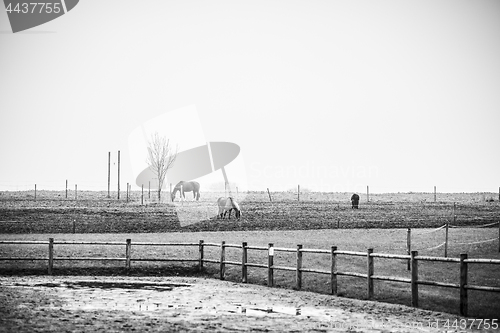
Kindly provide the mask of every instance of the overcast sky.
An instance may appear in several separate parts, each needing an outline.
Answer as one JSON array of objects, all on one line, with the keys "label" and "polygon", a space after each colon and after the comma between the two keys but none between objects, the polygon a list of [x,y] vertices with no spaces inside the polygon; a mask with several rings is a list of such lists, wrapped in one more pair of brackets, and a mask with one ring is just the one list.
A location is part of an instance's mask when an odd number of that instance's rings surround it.
[{"label": "overcast sky", "polygon": [[[121,183],[134,183],[137,173],[133,166],[137,158],[130,147],[131,134],[146,123],[180,109],[197,110],[196,131],[190,127],[190,121],[184,122],[186,142],[182,149],[193,148],[188,138],[195,136],[202,141],[228,141],[240,145],[240,155],[227,169],[229,180],[251,190],[286,190],[300,186],[312,190],[362,192],[368,184],[372,192],[433,191],[433,185],[443,192],[497,192],[500,185],[500,1],[494,1],[178,1],[82,0],[75,8],[60,18],[26,31],[12,34],[5,10],[0,8],[0,189],[30,189],[36,182],[39,188],[64,188],[65,179],[83,189],[107,189],[107,152],[112,151],[112,163],[116,163],[117,150],[121,150]],[[222,181],[222,173],[218,171],[209,179],[201,180],[202,189],[212,181]],[[116,188],[116,165],[112,166],[112,188]]]}]

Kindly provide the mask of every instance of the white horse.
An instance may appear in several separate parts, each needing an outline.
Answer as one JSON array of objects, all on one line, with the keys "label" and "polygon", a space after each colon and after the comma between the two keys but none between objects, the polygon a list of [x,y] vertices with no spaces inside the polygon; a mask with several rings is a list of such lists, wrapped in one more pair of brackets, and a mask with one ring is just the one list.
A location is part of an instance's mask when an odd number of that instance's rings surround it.
[{"label": "white horse", "polygon": [[224,198],[226,197],[222,197],[217,200],[217,202],[219,211],[218,212],[218,217],[223,218],[225,218],[226,214],[229,212],[228,220],[229,219],[230,219],[232,209],[233,210],[235,210],[235,215],[237,219],[240,219],[241,215],[241,210],[239,205],[232,197]]}]

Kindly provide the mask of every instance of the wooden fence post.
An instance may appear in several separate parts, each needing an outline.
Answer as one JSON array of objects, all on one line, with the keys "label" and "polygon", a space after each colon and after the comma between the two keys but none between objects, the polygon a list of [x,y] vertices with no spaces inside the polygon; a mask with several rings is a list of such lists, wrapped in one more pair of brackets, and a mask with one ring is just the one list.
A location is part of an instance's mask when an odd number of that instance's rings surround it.
[{"label": "wooden fence post", "polygon": [[[409,227],[407,230],[407,254],[410,255],[411,255],[411,230]],[[408,259],[407,262],[407,270],[410,271],[411,269],[410,264],[411,266],[411,259]]]},{"label": "wooden fence post", "polygon": [[273,271],[274,257],[274,247],[273,243],[269,243],[268,246],[268,286],[271,287],[274,285],[274,276]]},{"label": "wooden fence post", "polygon": [[418,307],[418,260],[417,262],[416,258],[418,255],[418,251],[412,251],[411,254],[411,302],[413,307]]},{"label": "wooden fence post", "polygon": [[336,255],[335,251],[337,251],[337,246],[332,246],[331,249],[331,276],[330,280],[331,294],[336,295],[337,295],[337,278]]},{"label": "wooden fence post", "polygon": [[447,258],[448,256],[448,240],[449,228],[449,224],[447,221],[445,231],[445,240],[444,257]]},{"label": "wooden fence post", "polygon": [[367,251],[367,295],[368,299],[372,299],[374,294],[373,289],[374,291],[374,285],[372,277],[374,274],[374,259],[371,255],[373,252],[373,248],[369,248]]},{"label": "wooden fence post", "polygon": [[53,271],[53,248],[54,238],[49,238],[49,251],[48,268],[48,275],[52,275]]},{"label": "wooden fence post", "polygon": [[127,183],[126,188],[126,202],[129,202],[129,183]]},{"label": "wooden fence post", "polygon": [[66,200],[68,197],[68,180],[66,180],[65,196]]},{"label": "wooden fence post", "polygon": [[437,200],[436,190],[436,186],[434,186],[434,202],[438,201]]},{"label": "wooden fence post", "polygon": [[272,202],[272,200],[269,189],[268,187],[267,190],[270,202]]},{"label": "wooden fence post", "polygon": [[108,152],[108,196],[106,197],[110,198],[110,164],[111,152]]},{"label": "wooden fence post", "polygon": [[297,245],[296,258],[296,289],[299,290],[301,289],[302,285],[302,270],[301,272],[302,266],[302,254],[301,249],[302,251],[302,245]]},{"label": "wooden fence post", "polygon": [[131,239],[126,239],[126,267],[127,271],[130,271],[131,267]]},{"label": "wooden fence post", "polygon": [[117,191],[117,198],[119,201],[120,197],[120,151],[118,150],[117,168],[118,169],[117,176],[117,184],[118,182]]},{"label": "wooden fence post", "polygon": [[75,184],[75,202],[77,199],[77,184]]},{"label": "wooden fence post", "polygon": [[34,200],[36,201],[37,187],[35,183],[34,194]]},{"label": "wooden fence post", "polygon": [[141,205],[143,205],[144,197],[144,186],[142,183],[141,188]]},{"label": "wooden fence post", "polygon": [[369,199],[369,186],[367,186],[367,202],[371,201]]},{"label": "wooden fence post", "polygon": [[203,271],[203,267],[204,261],[203,263],[204,255],[204,240],[200,240],[199,243],[199,272],[201,272]]},{"label": "wooden fence post", "polygon": [[247,242],[243,242],[242,245],[242,283],[247,283],[247,260]]},{"label": "wooden fence post", "polygon": [[468,302],[467,283],[467,279],[468,271],[467,262],[465,262],[468,256],[467,254],[460,254],[460,315],[465,316],[469,315],[468,314]]},{"label": "wooden fence post", "polygon": [[223,280],[224,280],[225,276],[225,241],[222,241],[221,244],[220,251],[221,249],[220,256],[220,279]]}]

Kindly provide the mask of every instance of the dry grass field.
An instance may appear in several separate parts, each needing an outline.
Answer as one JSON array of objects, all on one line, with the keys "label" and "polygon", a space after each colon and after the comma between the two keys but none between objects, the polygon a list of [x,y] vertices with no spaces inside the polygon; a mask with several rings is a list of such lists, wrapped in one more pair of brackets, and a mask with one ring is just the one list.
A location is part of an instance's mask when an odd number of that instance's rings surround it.
[{"label": "dry grass field", "polygon": [[[0,197],[0,240],[47,240],[52,236],[58,241],[66,240],[93,241],[119,241],[124,243],[127,238],[132,238],[133,258],[197,258],[197,247],[134,247],[134,242],[221,242],[262,246],[272,243],[278,247],[295,248],[298,243],[306,248],[329,249],[333,244],[340,250],[365,251],[370,248],[379,253],[406,254],[406,228],[412,228],[412,247],[424,255],[443,256],[443,247],[425,251],[444,242],[444,229],[429,232],[447,223],[468,228],[449,228],[448,257],[458,257],[460,253],[468,253],[470,258],[500,258],[497,241],[482,242],[499,236],[498,226],[477,228],[482,225],[500,221],[500,206],[498,201],[485,202],[495,194],[439,194],[435,203],[432,193],[370,194],[370,203],[362,200],[360,210],[351,210],[349,203],[349,193],[308,193],[301,195],[300,202],[294,193],[271,193],[273,202],[269,201],[268,192],[239,194],[243,213],[241,220],[219,220],[214,217],[217,211],[214,203],[219,193],[203,194],[199,202],[188,201],[174,205],[147,200],[141,205],[140,193],[133,193],[128,203],[123,194],[120,200],[106,198],[106,192],[78,192],[78,198],[65,198],[65,192],[38,191],[36,201],[30,192],[1,192]],[[125,272],[123,262],[80,261],[76,262],[56,261],[55,275],[112,275],[129,274],[136,276],[197,275],[195,264],[134,262],[130,273]],[[420,308],[458,314],[458,290],[439,287],[420,286]],[[469,316],[477,318],[500,318],[500,294],[470,291]],[[55,246],[56,256],[124,257],[125,248],[120,246]],[[404,283],[375,281],[375,300],[391,303],[410,305],[410,286]],[[459,266],[453,263],[420,263],[419,272],[422,279],[458,284]],[[469,270],[470,281],[477,285],[500,286],[500,266],[474,265]],[[0,274],[46,274],[46,262],[26,262],[0,262]],[[340,276],[339,281],[339,296],[361,299],[366,299],[366,279]],[[404,261],[375,258],[375,274],[408,278],[409,274]],[[46,255],[46,246],[35,245],[19,246],[2,245],[0,249],[0,256]],[[328,276],[304,272],[303,289],[323,294],[328,292]],[[363,273],[366,269],[366,258],[339,257],[338,270]],[[328,270],[330,256],[305,253],[303,267]],[[294,272],[275,271],[276,287],[291,289],[295,283]],[[259,268],[249,268],[249,283],[262,285],[267,283],[267,270]],[[275,258],[275,265],[294,267],[295,254],[279,252]],[[197,211],[192,222],[182,226],[177,216],[177,210],[189,211]],[[240,281],[241,267],[227,265],[226,280]],[[249,251],[249,262],[266,263],[266,251]],[[241,259],[241,250],[228,248],[225,259],[237,261]],[[218,277],[218,264],[206,264],[205,276]],[[206,257],[218,259],[218,248],[207,248]],[[206,213],[206,218],[200,219],[200,212]]]},{"label": "dry grass field", "polygon": [[[36,201],[33,192],[0,192],[0,233],[96,233],[141,232],[267,230],[291,230],[345,228],[436,228],[448,222],[458,226],[474,226],[500,221],[500,206],[498,201],[486,202],[487,198],[493,198],[493,193],[461,194],[439,194],[435,203],[431,193],[413,193],[371,194],[369,202],[362,198],[359,210],[351,210],[348,193],[307,193],[301,195],[301,201],[297,201],[297,195],[289,192],[271,193],[271,202],[266,192],[239,193],[236,197],[242,206],[243,215],[240,221],[223,221],[215,219],[217,213],[216,200],[225,193],[203,193],[199,202],[193,201],[191,197],[184,202],[175,201],[175,205],[166,200],[168,193],[164,194],[165,202],[157,203],[152,192],[150,200],[146,192],[142,205],[140,192],[133,192],[127,202],[123,192],[119,201],[115,192],[111,194],[111,198],[107,198],[107,192],[78,192],[76,201],[73,193],[69,193],[66,200],[64,192],[46,191],[38,191]],[[183,224],[179,220],[179,214],[183,214]]]}]

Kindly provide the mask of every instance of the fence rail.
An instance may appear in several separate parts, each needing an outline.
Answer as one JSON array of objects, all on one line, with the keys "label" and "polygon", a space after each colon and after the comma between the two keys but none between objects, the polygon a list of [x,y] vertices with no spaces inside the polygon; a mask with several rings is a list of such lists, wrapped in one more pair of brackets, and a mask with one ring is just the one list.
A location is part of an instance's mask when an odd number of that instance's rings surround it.
[{"label": "fence rail", "polygon": [[[372,300],[374,293],[374,280],[407,283],[411,285],[411,303],[413,307],[418,307],[418,285],[424,285],[460,289],[460,315],[467,316],[468,309],[468,290],[473,290],[489,292],[500,292],[500,287],[494,286],[484,286],[468,284],[468,264],[475,264],[500,265],[500,259],[468,259],[467,254],[461,254],[459,258],[419,256],[417,251],[411,251],[410,255],[404,255],[376,253],[370,248],[366,252],[352,251],[339,251],[336,246],[332,246],[330,250],[320,249],[305,249],[299,244],[296,249],[276,247],[270,242],[267,247],[257,246],[249,246],[245,241],[241,244],[211,243],[206,243],[202,240],[197,243],[153,243],[143,242],[133,243],[134,246],[169,246],[198,247],[198,258],[132,258],[132,242],[130,238],[123,242],[54,241],[52,237],[47,241],[0,241],[0,245],[48,245],[48,257],[0,257],[0,261],[14,261],[37,260],[48,261],[48,275],[53,274],[54,261],[64,260],[73,261],[124,261],[126,269],[130,271],[132,262],[156,261],[161,262],[196,262],[201,272],[205,263],[219,264],[219,271],[220,279],[225,279],[225,265],[232,265],[241,266],[241,281],[246,284],[248,280],[248,267],[264,268],[268,270],[268,286],[274,286],[274,270],[293,271],[296,275],[295,288],[299,291],[302,287],[302,273],[313,273],[330,275],[330,293],[336,296],[338,287],[337,276],[346,276],[362,278],[367,280],[367,298]],[[54,245],[90,245],[125,246],[125,257],[54,257]],[[459,264],[460,276],[458,283],[452,283],[422,280],[418,278],[419,261],[451,262]],[[375,275],[374,268],[374,258],[380,258],[402,260],[409,260],[411,271],[411,278]],[[340,271],[337,267],[337,259],[339,255],[365,257],[367,261],[367,273]],[[323,270],[303,267],[303,253],[328,254],[331,262],[329,270]],[[296,253],[296,267],[279,266],[274,264],[274,251]],[[248,262],[248,250],[267,251],[267,264],[255,263]],[[242,249],[241,261],[226,260],[226,248]],[[220,259],[204,258],[204,247],[218,247],[220,251]]]}]

